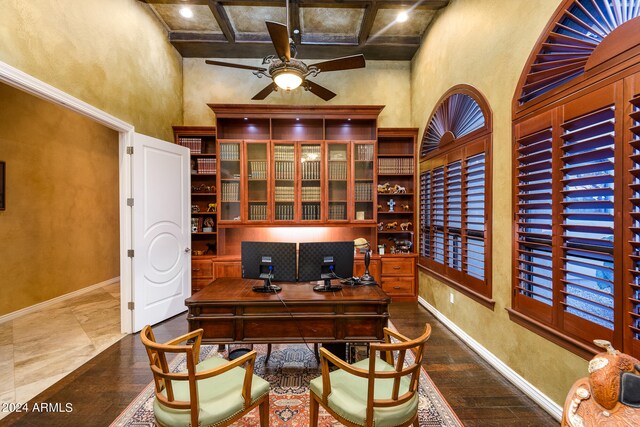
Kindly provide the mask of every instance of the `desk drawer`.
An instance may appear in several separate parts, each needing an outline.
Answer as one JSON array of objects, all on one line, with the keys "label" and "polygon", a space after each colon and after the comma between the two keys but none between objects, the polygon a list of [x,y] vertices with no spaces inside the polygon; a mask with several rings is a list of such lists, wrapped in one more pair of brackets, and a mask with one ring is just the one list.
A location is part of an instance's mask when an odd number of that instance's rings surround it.
[{"label": "desk drawer", "polygon": [[414,276],[414,268],[415,260],[412,258],[405,259],[397,258],[382,258],[382,276]]},{"label": "desk drawer", "polygon": [[413,294],[414,281],[414,277],[398,277],[396,278],[382,279],[381,284],[382,289],[386,292],[391,295],[402,294]]},{"label": "desk drawer", "polygon": [[200,290],[201,290],[211,283],[213,279],[211,278],[192,278],[192,293],[194,293]]},{"label": "desk drawer", "polygon": [[213,263],[209,260],[196,260],[192,262],[192,278],[197,278],[202,277],[213,278]]}]

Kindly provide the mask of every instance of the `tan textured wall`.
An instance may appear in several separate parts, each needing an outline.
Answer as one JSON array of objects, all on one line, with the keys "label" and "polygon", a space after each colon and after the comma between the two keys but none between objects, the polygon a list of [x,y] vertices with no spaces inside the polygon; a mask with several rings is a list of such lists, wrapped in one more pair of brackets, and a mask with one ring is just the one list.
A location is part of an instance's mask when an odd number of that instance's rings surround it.
[{"label": "tan textured wall", "polygon": [[138,132],[172,141],[171,125],[182,124],[182,58],[169,43],[162,27],[147,6],[137,0],[84,0],[80,1],[40,0],[1,0],[0,5],[0,60],[64,91],[135,126]]},{"label": "tan textured wall", "polygon": [[[252,97],[270,83],[270,80],[256,78],[251,71],[208,65],[201,59],[185,58],[184,63],[184,125],[214,125],[215,116],[207,104],[218,103],[249,104],[254,103],[308,105],[356,104],[386,105],[379,117],[379,127],[409,127],[411,122],[410,81],[410,63],[406,61],[368,61],[365,69],[351,70],[321,74],[311,79],[337,94],[333,99],[327,102],[309,92],[299,89],[289,92],[281,91],[270,94],[264,101],[251,101]],[[222,61],[258,66],[262,62],[258,59],[223,59]],[[305,60],[306,63],[311,64],[320,60]]]},{"label": "tan textured wall", "polygon": [[6,211],[0,211],[0,315],[4,314],[119,276],[118,137],[117,133],[80,115],[0,83],[0,160],[6,162]]},{"label": "tan textured wall", "polygon": [[[494,134],[493,145],[493,247],[492,260],[494,311],[489,310],[424,274],[420,274],[420,295],[441,312],[527,380],[559,404],[563,403],[571,383],[586,374],[586,361],[510,321],[505,308],[510,307],[511,295],[512,224],[511,217],[512,142],[511,105],[517,82],[527,59],[539,36],[559,4],[561,0],[455,0],[438,16],[412,65],[412,101],[413,125],[420,127],[420,136],[438,100],[446,90],[457,84],[464,83],[472,85],[485,95],[493,111]],[[455,293],[455,304],[449,304],[449,292]]]}]

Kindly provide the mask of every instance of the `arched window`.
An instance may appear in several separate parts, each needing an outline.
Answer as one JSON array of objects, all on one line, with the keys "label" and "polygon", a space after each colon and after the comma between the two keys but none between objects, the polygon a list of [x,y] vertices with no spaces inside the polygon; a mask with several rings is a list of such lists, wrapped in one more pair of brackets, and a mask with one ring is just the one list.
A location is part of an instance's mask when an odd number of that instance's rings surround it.
[{"label": "arched window", "polygon": [[524,70],[514,97],[514,245],[512,319],[588,359],[598,350],[591,341],[604,338],[626,352],[640,357],[640,176],[640,1],[566,0],[561,4],[532,53]]},{"label": "arched window", "polygon": [[420,151],[421,156],[420,167],[420,246],[419,267],[487,306],[493,307],[490,275],[490,234],[489,230],[491,207],[490,199],[491,165],[491,134],[490,111],[484,98],[478,91],[468,85],[460,85],[452,88],[440,99],[425,129]]}]

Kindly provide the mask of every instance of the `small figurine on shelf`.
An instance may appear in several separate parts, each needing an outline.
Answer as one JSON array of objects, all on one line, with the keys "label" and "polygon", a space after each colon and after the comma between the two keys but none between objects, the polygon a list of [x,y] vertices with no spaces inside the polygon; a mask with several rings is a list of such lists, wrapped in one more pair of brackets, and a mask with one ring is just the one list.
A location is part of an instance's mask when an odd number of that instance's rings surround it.
[{"label": "small figurine on shelf", "polygon": [[384,224],[383,222],[379,222],[377,225],[378,229],[378,231],[383,231],[384,229]]},{"label": "small figurine on shelf", "polygon": [[380,204],[377,205],[377,210],[380,211],[382,211],[382,205]]},{"label": "small figurine on shelf", "polygon": [[216,213],[217,209],[217,204],[215,203],[209,203],[208,205],[207,212],[214,213]]},{"label": "small figurine on shelf", "polygon": [[204,219],[203,226],[203,231],[206,232],[212,232],[215,225],[215,223],[212,217],[207,217]]},{"label": "small figurine on shelf", "polygon": [[394,212],[394,207],[396,204],[392,197],[387,203],[389,205],[389,209],[388,212]]},{"label": "small figurine on shelf", "polygon": [[405,211],[409,211],[410,209],[410,205],[408,204],[403,204],[399,206]]},{"label": "small figurine on shelf", "polygon": [[194,233],[198,232],[198,218],[192,218],[191,229],[192,233]]},{"label": "small figurine on shelf", "polygon": [[388,240],[393,241],[395,245],[396,246],[392,246],[392,253],[409,253],[413,243],[409,240],[399,240],[389,236]]},{"label": "small figurine on shelf", "polygon": [[384,184],[378,184],[377,187],[377,192],[380,193],[389,193],[390,191],[390,183],[388,182]]},{"label": "small figurine on shelf", "polygon": [[395,230],[397,227],[398,223],[399,222],[395,221],[386,224],[386,229],[389,230]]},{"label": "small figurine on shelf", "polygon": [[410,227],[412,224],[413,223],[409,221],[400,224],[400,229],[403,231],[408,231]]},{"label": "small figurine on shelf", "polygon": [[192,204],[191,210],[192,208],[192,213],[199,213],[200,211],[200,210],[199,206],[194,204],[193,206]]},{"label": "small figurine on shelf", "polygon": [[406,193],[406,187],[396,184],[393,188],[392,192],[395,194],[402,194]]}]

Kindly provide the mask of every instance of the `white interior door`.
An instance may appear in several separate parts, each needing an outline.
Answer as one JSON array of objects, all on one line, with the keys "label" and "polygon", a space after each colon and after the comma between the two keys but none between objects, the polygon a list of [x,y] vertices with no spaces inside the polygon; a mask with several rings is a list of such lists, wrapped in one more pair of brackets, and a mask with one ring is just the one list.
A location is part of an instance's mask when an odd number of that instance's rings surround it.
[{"label": "white interior door", "polygon": [[184,147],[136,133],[134,137],[134,149],[132,157],[133,202],[132,229],[132,246],[135,252],[132,261],[133,296],[133,331],[137,332],[147,324],[155,324],[184,311],[186,307],[184,301],[190,294],[191,285],[190,220],[190,185],[189,150]]}]

